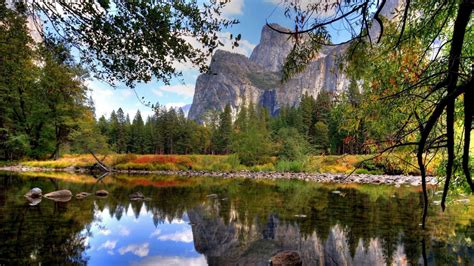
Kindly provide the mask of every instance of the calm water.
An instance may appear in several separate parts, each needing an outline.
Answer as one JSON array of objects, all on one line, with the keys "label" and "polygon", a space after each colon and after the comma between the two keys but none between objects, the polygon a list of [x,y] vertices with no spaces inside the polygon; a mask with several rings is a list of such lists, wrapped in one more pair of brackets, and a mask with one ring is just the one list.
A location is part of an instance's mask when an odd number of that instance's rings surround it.
[{"label": "calm water", "polygon": [[[420,230],[420,188],[403,187],[347,185],[343,186],[312,184],[294,181],[277,181],[224,180],[209,178],[194,178],[126,176],[110,176],[98,181],[94,177],[73,175],[64,173],[56,174],[37,173],[25,175],[0,174],[0,265],[31,264],[55,265],[60,264],[129,265],[266,265],[272,254],[283,249],[299,250],[305,265],[373,265],[394,264],[473,265],[474,208],[468,203],[453,200],[445,213],[438,212],[435,205],[430,212],[429,229],[425,231]],[[44,193],[60,189],[68,189],[75,193],[105,189],[111,194],[106,198],[89,197],[83,200],[73,199],[66,203],[58,203],[44,198],[37,206],[30,206],[23,196],[31,187],[41,187]],[[152,200],[142,202],[130,201],[128,196],[138,190]]]}]

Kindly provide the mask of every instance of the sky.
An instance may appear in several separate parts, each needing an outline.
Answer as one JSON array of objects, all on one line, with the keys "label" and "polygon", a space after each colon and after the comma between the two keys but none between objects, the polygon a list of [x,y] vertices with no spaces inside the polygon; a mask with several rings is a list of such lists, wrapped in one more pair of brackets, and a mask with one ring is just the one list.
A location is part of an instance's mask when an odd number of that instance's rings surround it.
[{"label": "sky", "polygon": [[[154,80],[148,83],[138,83],[134,91],[123,84],[118,84],[115,89],[104,82],[94,79],[87,81],[87,85],[90,89],[90,95],[95,102],[97,118],[103,115],[107,118],[113,110],[117,110],[120,106],[132,119],[138,109],[144,117],[152,115],[153,111],[148,107],[141,103],[139,99],[143,98],[145,102],[158,103],[163,106],[172,107],[180,107],[191,104],[193,99],[195,83],[199,73],[198,69],[184,65],[179,68],[184,73],[181,78],[172,80],[170,85],[166,85],[161,82]],[[272,23],[274,22],[287,27],[291,26],[292,22],[285,18],[283,12],[281,4],[282,0],[232,0],[224,10],[224,15],[228,18],[233,18],[238,19],[240,23],[229,28],[222,32],[222,40],[226,45],[220,49],[231,51],[249,56],[255,46],[259,43],[261,30],[267,20]],[[235,35],[241,34],[242,38],[237,49],[232,49],[227,36],[231,33]],[[300,0],[304,2],[309,2],[309,0]],[[338,30],[333,30],[337,35]]]}]

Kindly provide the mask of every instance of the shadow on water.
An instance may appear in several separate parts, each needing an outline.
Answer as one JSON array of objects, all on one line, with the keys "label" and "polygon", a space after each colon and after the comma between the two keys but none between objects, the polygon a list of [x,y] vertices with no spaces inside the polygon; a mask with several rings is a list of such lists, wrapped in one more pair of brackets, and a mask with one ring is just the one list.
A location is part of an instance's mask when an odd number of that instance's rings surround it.
[{"label": "shadow on water", "polygon": [[[273,254],[286,249],[299,251],[305,265],[404,265],[408,264],[441,265],[449,264],[470,265],[474,264],[474,252],[472,246],[474,209],[471,205],[453,202],[446,213],[439,213],[436,208],[430,210],[429,230],[423,232],[419,225],[421,200],[419,188],[363,185],[327,185],[294,181],[274,181],[228,180],[200,177],[193,178],[148,176],[83,176],[64,173],[36,173],[23,175],[0,174],[0,264],[94,264],[99,265],[109,262],[132,264],[150,263],[155,264],[266,265]],[[92,195],[82,200],[74,198],[69,202],[64,203],[43,199],[38,205],[30,206],[23,196],[31,187],[40,187],[44,193],[60,189],[69,189],[75,194],[82,191],[93,193],[101,188],[110,192],[107,198],[99,198]],[[129,195],[139,191],[151,200],[130,200]]]}]

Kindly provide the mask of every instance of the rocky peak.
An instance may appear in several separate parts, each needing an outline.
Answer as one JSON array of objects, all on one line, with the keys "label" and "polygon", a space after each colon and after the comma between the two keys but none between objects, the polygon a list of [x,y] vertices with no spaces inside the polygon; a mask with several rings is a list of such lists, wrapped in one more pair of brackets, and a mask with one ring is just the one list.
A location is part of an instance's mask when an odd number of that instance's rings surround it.
[{"label": "rocky peak", "polygon": [[[273,72],[277,72],[281,71],[287,56],[291,50],[293,46],[293,42],[289,35],[282,34],[277,32],[266,25],[262,29],[260,42],[254,49],[249,59],[267,70]],[[284,31],[288,31],[289,30],[277,24],[271,24],[271,27]]]}]

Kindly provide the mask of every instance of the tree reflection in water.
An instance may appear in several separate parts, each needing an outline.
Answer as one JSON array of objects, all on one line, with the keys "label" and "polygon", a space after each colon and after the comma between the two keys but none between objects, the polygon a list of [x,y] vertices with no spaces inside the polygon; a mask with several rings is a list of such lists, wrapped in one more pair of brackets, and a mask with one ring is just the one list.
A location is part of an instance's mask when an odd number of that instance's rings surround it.
[{"label": "tree reflection in water", "polygon": [[[58,175],[45,178],[46,174],[23,176],[4,174],[0,178],[0,264],[87,264],[91,255],[88,241],[95,237],[89,229],[105,215],[119,224],[126,213],[133,213],[134,220],[151,219],[155,227],[159,228],[162,224],[184,219],[191,225],[194,250],[205,255],[208,265],[246,264],[265,265],[274,253],[283,249],[299,250],[305,265],[317,265],[450,264],[455,261],[462,264],[473,264],[474,254],[470,242],[474,235],[472,220],[474,209],[467,205],[454,205],[444,214],[433,209],[429,229],[424,233],[419,225],[420,207],[420,193],[417,188],[349,185],[341,186],[307,183],[296,181],[278,181],[222,180],[210,178],[149,177],[131,176],[108,176],[97,183],[94,177]],[[46,192],[58,189],[68,189],[75,193],[83,191],[93,192],[99,189],[109,190],[109,197],[102,199],[91,196],[83,200],[72,199],[69,203],[58,203],[45,199],[36,206],[29,206],[23,196],[31,187],[40,187]],[[137,190],[153,199],[150,201],[129,201],[129,195]],[[337,189],[341,193],[333,193]]]}]

